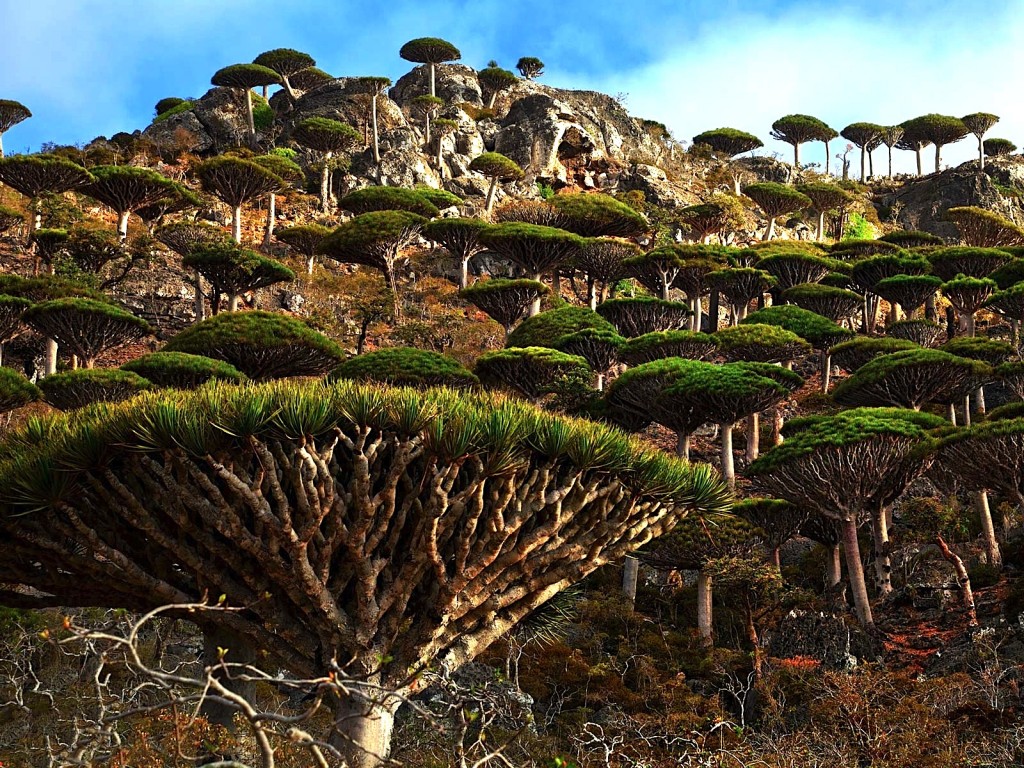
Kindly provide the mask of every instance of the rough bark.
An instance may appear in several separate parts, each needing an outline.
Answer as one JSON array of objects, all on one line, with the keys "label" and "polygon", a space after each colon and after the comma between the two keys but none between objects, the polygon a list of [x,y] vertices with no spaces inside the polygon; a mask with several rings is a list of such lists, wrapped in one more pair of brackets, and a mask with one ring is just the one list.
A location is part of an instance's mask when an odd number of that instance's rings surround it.
[{"label": "rough bark", "polygon": [[760,424],[759,413],[754,413],[747,417],[746,442],[746,453],[745,458],[748,463],[755,461],[759,455]]},{"label": "rough bark", "polygon": [[962,559],[948,547],[942,536],[936,536],[936,542],[944,558],[953,565],[964,602],[964,607],[968,617],[968,625],[974,627],[978,625],[975,602],[969,575]]},{"label": "rough bark", "polygon": [[235,244],[241,244],[242,240],[241,230],[242,224],[242,205],[234,206],[232,218],[232,233]]},{"label": "rough bark", "polygon": [[721,469],[723,478],[731,489],[735,487],[735,471],[733,451],[733,424],[721,424]]},{"label": "rough bark", "polygon": [[877,509],[872,511],[871,518],[872,533],[874,549],[874,565],[877,591],[880,596],[884,597],[892,592],[891,573],[891,563],[889,538],[884,509]]},{"label": "rough bark", "polygon": [[841,522],[842,534],[842,544],[845,556],[851,591],[858,618],[862,626],[868,627],[873,625],[873,620],[860,553],[857,522],[855,516],[849,516]]},{"label": "rough bark", "polygon": [[975,499],[985,543],[988,564],[995,566],[1001,566],[1002,562],[1000,546],[996,535],[987,491],[983,490],[976,494]]},{"label": "rough bark", "polygon": [[712,600],[712,577],[703,570],[698,572],[697,579],[697,618],[698,634],[702,645],[709,647],[713,646],[713,623]]},{"label": "rough bark", "polygon": [[634,604],[636,598],[639,570],[639,561],[636,557],[628,556],[624,559],[623,576],[623,592],[630,604]]}]

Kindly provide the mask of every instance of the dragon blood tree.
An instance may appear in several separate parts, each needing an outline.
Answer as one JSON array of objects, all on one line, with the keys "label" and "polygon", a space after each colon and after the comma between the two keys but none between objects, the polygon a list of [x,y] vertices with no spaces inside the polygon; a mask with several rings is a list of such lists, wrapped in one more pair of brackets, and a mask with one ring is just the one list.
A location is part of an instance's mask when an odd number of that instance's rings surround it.
[{"label": "dragon blood tree", "polygon": [[531,346],[527,347],[514,347],[485,353],[477,359],[474,372],[483,385],[516,393],[533,402],[538,402],[550,395],[580,390],[588,386],[593,374],[586,360],[582,357],[562,352],[549,347]]},{"label": "dragon blood tree", "polygon": [[796,286],[820,282],[836,265],[829,259],[784,247],[777,251],[771,251],[756,263],[756,268],[772,275],[779,290],[784,291]]},{"label": "dragon blood tree", "polygon": [[301,121],[293,128],[291,138],[300,145],[321,154],[321,207],[325,213],[328,209],[330,194],[330,160],[337,154],[348,152],[362,139],[360,133],[350,125],[336,120],[320,117],[310,117]]},{"label": "dragon blood tree", "polygon": [[745,324],[762,324],[776,326],[792,332],[809,343],[820,352],[820,370],[822,391],[828,393],[831,371],[831,349],[837,344],[847,340],[854,335],[851,331],[841,327],[828,318],[797,306],[787,305],[777,305],[754,312],[741,322]]},{"label": "dragon blood tree", "polygon": [[38,400],[42,397],[40,390],[23,376],[11,369],[0,367],[0,413],[6,413]]},{"label": "dragon blood tree", "polygon": [[490,66],[478,72],[478,80],[481,86],[491,93],[486,108],[493,110],[499,93],[509,89],[518,82],[518,78],[510,71],[497,66]]},{"label": "dragon blood tree", "polygon": [[800,533],[808,518],[808,513],[800,507],[782,499],[758,498],[747,498],[737,503],[732,510],[733,514],[745,520],[757,529],[759,535],[771,553],[772,564],[781,570],[780,553],[781,546]]},{"label": "dragon blood tree", "polygon": [[254,118],[252,95],[252,89],[281,83],[281,76],[271,68],[257,64],[247,64],[243,63],[227,66],[215,72],[211,79],[211,83],[216,86],[230,88],[244,97],[246,106],[246,113],[250,143],[256,145],[256,130]]},{"label": "dragon blood tree", "polygon": [[206,161],[197,167],[196,172],[204,190],[215,196],[232,209],[233,236],[235,243],[242,244],[242,206],[256,199],[278,191],[284,186],[284,182],[280,177],[254,161],[230,156],[219,156]]},{"label": "dragon blood tree", "polygon": [[378,106],[378,99],[385,94],[387,89],[392,85],[391,79],[383,76],[366,76],[358,78],[358,83],[364,92],[370,96],[372,145],[374,161],[379,164],[381,160],[379,145]]},{"label": "dragon blood tree", "polygon": [[534,302],[548,293],[549,289],[541,282],[530,280],[512,280],[498,278],[477,282],[461,291],[459,296],[475,306],[501,325],[504,330],[506,343],[514,326],[525,317],[528,309]]},{"label": "dragon blood tree", "polygon": [[8,490],[0,514],[5,556],[0,563],[0,581],[38,589],[38,602],[138,609],[199,601],[216,593],[243,612],[198,612],[183,617],[236,638],[228,654],[246,647],[263,652],[265,660],[303,678],[326,676],[339,668],[379,690],[380,695],[333,700],[334,726],[317,737],[334,741],[353,768],[377,768],[388,756],[395,711],[427,665],[453,671],[478,656],[538,607],[603,564],[620,558],[672,529],[687,513],[710,517],[729,508],[729,494],[710,468],[668,458],[600,425],[547,415],[524,403],[442,390],[423,393],[342,382],[225,387],[145,396],[123,406],[52,424],[60,439],[22,449],[31,438],[16,435],[19,456],[0,465],[0,481]]},{"label": "dragon blood tree", "polygon": [[0,99],[0,158],[4,157],[2,138],[4,133],[12,127],[33,116],[29,109],[19,102],[12,100],[4,99]]},{"label": "dragon blood tree", "polygon": [[1004,157],[1015,152],[1018,148],[1012,141],[1002,138],[992,138],[983,140],[983,151],[985,156],[990,157]]},{"label": "dragon blood tree", "polygon": [[337,366],[344,357],[342,350],[333,342],[301,321],[278,313],[251,311],[225,313],[198,323],[179,333],[166,344],[162,351],[201,355],[226,362],[250,378],[259,381],[297,376],[322,376]]},{"label": "dragon blood tree", "polygon": [[898,306],[907,313],[908,318],[912,318],[916,310],[935,296],[944,283],[941,279],[933,275],[905,275],[901,274],[879,280],[873,287],[873,293],[890,303]]},{"label": "dragon blood tree", "polygon": [[825,217],[830,211],[838,209],[845,209],[854,199],[852,194],[835,183],[819,182],[798,185],[797,190],[809,198],[812,209],[818,213],[818,224],[816,234],[816,241],[823,241],[825,236]]},{"label": "dragon blood tree", "polygon": [[144,378],[157,387],[180,389],[194,389],[214,379],[232,383],[239,383],[245,380],[245,376],[230,364],[204,356],[177,352],[162,351],[147,354],[137,358],[121,366],[121,370],[136,374]]},{"label": "dragon blood tree", "polygon": [[524,79],[531,80],[543,75],[544,62],[536,57],[525,56],[520,58],[517,62],[516,67]]},{"label": "dragon blood tree", "polygon": [[392,295],[394,316],[399,319],[401,315],[397,284],[397,266],[402,258],[402,252],[416,241],[423,226],[427,221],[424,217],[405,211],[388,210],[362,214],[342,224],[318,246],[318,252],[342,263],[362,265],[376,269],[382,273]]},{"label": "dragon blood tree", "polygon": [[3,363],[4,345],[19,335],[24,328],[23,319],[24,312],[33,304],[28,298],[0,293],[0,367]]},{"label": "dragon blood tree", "polygon": [[867,178],[866,161],[870,155],[871,151],[881,145],[885,128],[877,124],[866,122],[858,122],[846,126],[839,134],[860,149],[861,183],[865,183]]},{"label": "dragon blood tree", "polygon": [[677,358],[664,358],[630,368],[617,377],[608,389],[605,399],[612,410],[631,414],[636,420],[645,424],[653,421],[676,433],[677,441],[677,455],[689,459],[691,433],[708,421],[693,399],[671,401],[661,398],[665,391],[692,369],[696,361]]},{"label": "dragon blood tree", "polygon": [[[482,231],[479,239],[488,249],[509,260],[524,270],[530,279],[540,281],[543,273],[555,270],[572,259],[583,245],[585,241],[579,236],[557,228],[520,223],[503,223]],[[539,299],[531,306],[530,317],[536,315],[540,309]]]},{"label": "dragon blood tree", "polygon": [[275,233],[275,237],[303,256],[306,262],[307,274],[312,274],[317,249],[332,231],[330,228],[316,224],[305,224],[286,228]]},{"label": "dragon blood tree", "polygon": [[682,330],[669,330],[652,332],[628,339],[621,351],[621,359],[630,366],[634,366],[660,359],[675,357],[697,360],[705,360],[714,355],[717,349],[717,344],[711,335]]},{"label": "dragon blood tree", "polygon": [[829,152],[828,142],[838,135],[835,130],[819,119],[812,116],[801,114],[791,114],[778,119],[773,123],[771,134],[772,138],[792,145],[794,149],[794,166],[798,171],[801,165],[800,161],[799,148],[801,144],[811,141],[824,141],[826,158],[825,173],[828,174]]},{"label": "dragon blood tree", "polygon": [[928,431],[936,425],[916,414],[909,415],[896,409],[850,410],[834,416],[817,418],[752,464],[747,471],[757,488],[839,523],[852,593],[859,621],[864,626],[872,626],[873,620],[861,560],[858,528],[869,517],[884,517],[884,511],[931,462],[930,450],[934,447]]},{"label": "dragon blood tree", "polygon": [[422,233],[425,238],[441,245],[458,261],[460,266],[458,284],[460,289],[467,289],[469,277],[469,261],[486,248],[481,241],[481,235],[491,226],[479,218],[448,218],[433,220],[424,226]]},{"label": "dragon blood tree", "polygon": [[850,290],[817,283],[807,283],[794,286],[784,291],[781,296],[784,301],[827,318],[833,322],[838,323],[851,317],[860,308],[864,297]]},{"label": "dragon blood tree", "polygon": [[1011,343],[1014,347],[1018,346],[1020,337],[1019,331],[1021,322],[1024,321],[1024,282],[993,293],[984,306],[1009,320],[1011,328]]},{"label": "dragon blood tree", "polygon": [[882,236],[880,240],[893,244],[900,248],[907,249],[911,249],[923,247],[940,246],[944,244],[942,238],[930,233],[916,230],[898,230]]},{"label": "dragon blood tree", "polygon": [[985,150],[984,143],[984,136],[995,124],[999,122],[999,117],[990,113],[979,113],[968,114],[960,119],[970,132],[977,138],[978,144],[979,167],[983,169],[984,165]]},{"label": "dragon blood tree", "polygon": [[932,349],[911,349],[879,356],[861,366],[856,372],[837,386],[832,395],[837,403],[848,406],[891,406],[919,411],[926,404],[931,402],[946,403],[964,396],[974,388],[979,380],[991,376],[991,369],[983,363]]},{"label": "dragon blood tree", "polygon": [[457,360],[436,352],[412,348],[396,347],[382,349],[350,358],[335,369],[331,375],[332,379],[346,379],[387,384],[398,386],[468,388],[479,383],[478,379]]},{"label": "dragon blood tree", "polygon": [[891,323],[885,328],[886,335],[894,339],[909,341],[920,347],[932,348],[938,345],[939,340],[944,331],[943,326],[925,319],[911,319]]},{"label": "dragon blood tree", "polygon": [[971,131],[960,118],[932,113],[915,118],[902,124],[905,130],[904,142],[909,137],[913,140],[919,142],[921,146],[934,145],[935,149],[935,173],[941,171],[941,153],[942,147],[959,141],[966,137]]},{"label": "dragon blood tree", "polygon": [[416,190],[385,186],[370,186],[352,192],[338,201],[339,208],[357,215],[378,211],[398,210],[407,211],[428,218],[436,217],[440,211]]},{"label": "dragon blood tree", "polygon": [[29,210],[35,219],[32,229],[39,229],[41,225],[42,212],[39,199],[45,194],[58,194],[84,186],[93,180],[92,175],[84,168],[64,158],[45,154],[37,155],[16,155],[0,159],[0,183],[7,185],[29,199]]},{"label": "dragon blood tree", "polygon": [[436,98],[435,79],[436,65],[446,62],[459,60],[461,56],[459,49],[449,42],[439,38],[426,37],[410,40],[401,47],[399,54],[402,59],[415,63],[426,64],[429,70],[429,95]]},{"label": "dragon blood tree", "polygon": [[60,410],[66,411],[81,408],[96,402],[119,402],[151,388],[151,383],[144,378],[128,371],[116,369],[81,369],[50,375],[40,381],[40,386],[45,402]]},{"label": "dragon blood tree", "polygon": [[683,259],[677,247],[673,246],[664,246],[644,254],[626,259],[623,263],[630,275],[654,295],[665,301],[669,301],[669,293],[680,270]]},{"label": "dragon blood tree", "polygon": [[936,249],[926,255],[931,267],[931,273],[945,281],[952,280],[961,275],[978,278],[984,278],[1013,262],[1015,258],[1009,251],[997,248],[958,246]]},{"label": "dragon blood tree", "polygon": [[97,166],[89,171],[95,179],[80,190],[84,193],[112,209],[118,216],[118,235],[122,242],[126,240],[128,229],[128,220],[131,213],[139,209],[156,203],[175,194],[179,186],[172,180],[153,170],[134,166]]},{"label": "dragon blood tree", "polygon": [[671,533],[654,541],[639,552],[638,556],[644,563],[659,569],[698,571],[697,586],[697,622],[699,639],[706,646],[713,646],[713,579],[707,568],[711,561],[724,556],[748,553],[760,543],[758,531],[744,519],[730,515],[720,515],[707,519],[696,516],[690,516],[679,523]]},{"label": "dragon blood tree", "polygon": [[596,387],[597,391],[603,391],[605,378],[610,369],[618,363],[626,340],[617,333],[593,328],[586,328],[559,338],[555,343],[555,348],[570,355],[576,355],[584,358],[597,377]]},{"label": "dragon blood tree", "polygon": [[[219,228],[202,222],[179,221],[157,228],[154,234],[155,238],[166,247],[183,258],[198,250],[211,246],[229,243],[231,238]],[[206,317],[205,296],[201,274],[195,271],[194,276],[195,306],[195,320],[200,321]]]},{"label": "dragon blood tree", "polygon": [[506,347],[529,347],[533,346],[554,348],[558,340],[566,335],[586,329],[594,329],[606,332],[614,332],[616,328],[599,314],[583,307],[569,306],[562,306],[541,313],[523,321],[508,338]]},{"label": "dragon blood tree", "polygon": [[486,152],[476,157],[470,162],[469,170],[477,172],[490,179],[490,184],[486,198],[485,207],[485,216],[490,216],[493,207],[497,185],[499,181],[511,181],[521,179],[524,175],[523,171],[513,160],[497,152]]},{"label": "dragon blood tree", "polygon": [[791,187],[773,182],[762,182],[749,185],[743,189],[743,194],[755,202],[769,221],[762,239],[769,242],[774,237],[776,218],[811,206],[810,198]]},{"label": "dragon blood tree", "polygon": [[631,207],[612,197],[598,193],[557,194],[547,202],[561,215],[561,228],[584,237],[608,237],[631,238],[640,237],[650,231],[651,225],[643,216]]},{"label": "dragon blood tree", "polygon": [[1007,246],[1019,246],[1024,244],[1024,229],[1008,219],[990,210],[972,206],[949,208],[945,217],[956,225],[966,246],[985,248],[995,248]]},{"label": "dragon blood tree", "polygon": [[639,247],[632,243],[611,238],[590,238],[585,240],[583,245],[573,259],[573,266],[586,274],[589,307],[594,310],[602,303],[608,299],[610,290],[618,282],[629,276],[629,272],[624,263],[628,259],[639,256],[641,252]]},{"label": "dragon blood tree", "polygon": [[597,312],[616,327],[624,337],[631,338],[655,332],[681,330],[689,324],[692,311],[687,305],[681,302],[668,301],[647,296],[628,299],[613,299],[598,305]]},{"label": "dragon blood tree", "polygon": [[98,357],[105,352],[144,338],[152,333],[152,329],[146,321],[110,303],[84,298],[62,298],[36,303],[23,314],[25,322],[41,334],[55,341],[72,354],[78,356],[86,368],[93,368]]},{"label": "dragon blood tree", "polygon": [[233,244],[220,244],[197,249],[183,259],[183,266],[196,271],[210,282],[214,297],[213,314],[217,314],[221,294],[228,297],[228,311],[237,311],[241,294],[283,282],[289,282],[295,278],[294,272],[279,262],[250,250],[243,249]]},{"label": "dragon blood tree", "polygon": [[[280,48],[266,51],[255,58],[253,63],[273,71],[280,77],[280,83],[284,88],[290,99],[296,100],[298,96],[290,79],[297,74],[314,67],[317,63],[309,54],[292,49]],[[266,98],[266,91],[263,96]]]},{"label": "dragon blood tree", "polygon": [[767,272],[751,267],[734,267],[729,269],[719,270],[709,274],[707,278],[710,286],[724,297],[730,308],[730,326],[747,316],[750,304],[755,300],[760,301],[764,295],[776,282],[775,278]]},{"label": "dragon blood tree", "polygon": [[942,284],[941,289],[943,294],[958,313],[964,328],[968,336],[975,336],[975,315],[996,291],[998,287],[995,281],[987,278],[977,278],[960,275],[955,278]]}]

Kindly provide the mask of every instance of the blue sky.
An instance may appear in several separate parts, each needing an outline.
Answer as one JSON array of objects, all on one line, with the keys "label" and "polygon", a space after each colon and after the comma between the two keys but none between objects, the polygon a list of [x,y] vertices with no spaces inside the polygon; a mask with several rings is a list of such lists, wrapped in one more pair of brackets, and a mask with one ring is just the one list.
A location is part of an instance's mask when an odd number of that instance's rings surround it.
[{"label": "blue sky", "polygon": [[[28,105],[36,117],[10,130],[3,141],[8,152],[38,149],[41,142],[76,143],[149,124],[153,104],[163,96],[202,96],[214,71],[277,46],[309,51],[323,68],[335,75],[384,74],[396,79],[411,67],[397,56],[398,47],[413,36],[442,36],[462,49],[464,63],[481,68],[492,57],[510,69],[520,55],[537,55],[548,64],[543,82],[556,86],[627,94],[626,105],[633,114],[663,121],[684,141],[702,130],[727,125],[754,132],[767,142],[765,151],[789,155],[789,148],[768,139],[772,120],[791,111],[815,114],[838,129],[855,120],[892,123],[931,111],[957,115],[987,110],[1003,117],[992,133],[1024,145],[1024,109],[1016,82],[1024,68],[1024,0],[861,2],[700,0],[563,0],[381,1],[271,0],[0,0],[5,43],[0,48],[0,98],[14,98]],[[973,156],[973,138],[944,151],[944,160],[957,163]],[[804,150],[804,162],[821,161],[821,145]],[[910,166],[912,155],[898,152],[903,169]]]}]

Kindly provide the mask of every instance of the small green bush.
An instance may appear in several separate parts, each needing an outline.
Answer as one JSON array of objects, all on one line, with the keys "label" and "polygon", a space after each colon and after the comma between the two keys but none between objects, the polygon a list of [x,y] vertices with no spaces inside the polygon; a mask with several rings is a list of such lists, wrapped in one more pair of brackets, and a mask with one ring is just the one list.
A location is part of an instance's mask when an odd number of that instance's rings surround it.
[{"label": "small green bush", "polygon": [[154,125],[165,121],[174,116],[191,110],[194,106],[194,102],[184,100],[176,105],[157,115],[153,122]]}]

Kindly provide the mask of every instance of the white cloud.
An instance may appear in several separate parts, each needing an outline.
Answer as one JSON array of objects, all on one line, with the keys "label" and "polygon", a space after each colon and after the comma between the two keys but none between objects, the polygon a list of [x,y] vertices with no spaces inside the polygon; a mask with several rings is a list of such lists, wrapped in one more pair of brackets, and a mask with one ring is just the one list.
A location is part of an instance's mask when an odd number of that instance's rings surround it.
[{"label": "white cloud", "polygon": [[[764,152],[778,151],[784,159],[792,160],[792,147],[769,138],[772,121],[788,113],[806,113],[821,118],[838,130],[857,120],[891,125],[931,111],[959,116],[976,111],[994,112],[1002,118],[987,136],[1001,136],[1024,145],[1024,104],[1017,96],[1014,82],[1024,63],[1024,17],[1012,12],[1015,2],[1002,11],[980,14],[972,7],[947,7],[894,19],[834,6],[827,15],[795,11],[772,18],[741,13],[703,29],[690,43],[676,47],[661,45],[666,54],[651,65],[599,82],[575,76],[578,86],[627,93],[629,112],[666,123],[678,138],[686,140],[704,130],[725,126],[750,131],[766,142]],[[943,164],[957,164],[976,156],[977,146],[973,135],[943,150]],[[801,162],[822,162],[825,156],[821,143],[802,146]],[[897,172],[914,170],[914,154],[895,150],[893,159]],[[886,171],[885,148],[875,152],[876,173]],[[854,150],[851,174],[859,172],[859,157]],[[846,143],[841,138],[832,143],[832,156]],[[926,149],[925,170],[935,161]]]}]

